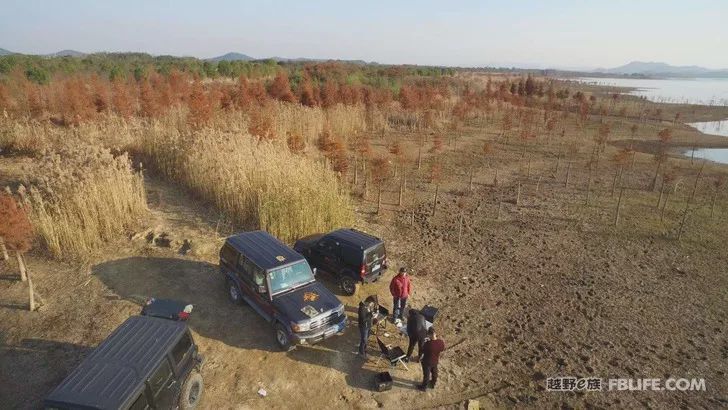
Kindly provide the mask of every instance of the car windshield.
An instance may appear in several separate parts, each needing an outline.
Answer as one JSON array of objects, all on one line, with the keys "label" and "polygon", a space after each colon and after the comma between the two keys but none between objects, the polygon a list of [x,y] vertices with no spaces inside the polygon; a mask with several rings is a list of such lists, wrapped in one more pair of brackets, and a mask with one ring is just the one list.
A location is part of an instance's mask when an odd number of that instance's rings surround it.
[{"label": "car windshield", "polygon": [[270,291],[272,295],[280,292],[314,280],[314,277],[308,264],[306,261],[301,261],[288,266],[273,270],[268,273],[270,285]]}]

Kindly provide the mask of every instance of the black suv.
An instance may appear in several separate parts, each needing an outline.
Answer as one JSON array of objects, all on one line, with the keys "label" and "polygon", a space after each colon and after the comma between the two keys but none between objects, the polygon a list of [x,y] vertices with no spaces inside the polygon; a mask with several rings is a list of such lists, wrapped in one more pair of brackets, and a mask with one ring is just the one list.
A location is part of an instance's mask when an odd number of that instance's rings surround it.
[{"label": "black suv", "polygon": [[342,334],[347,324],[347,320],[343,304],[327,289],[315,280],[314,274],[305,258],[266,232],[262,231],[253,231],[235,235],[227,238],[220,252],[220,270],[226,281],[228,295],[232,302],[238,304],[245,301],[267,321],[274,325],[277,344],[285,351],[298,344],[313,344],[337,334]]},{"label": "black suv", "polygon": [[312,235],[299,240],[294,244],[294,249],[305,256],[311,266],[322,270],[334,276],[338,281],[342,291],[348,295],[354,295],[357,283],[370,283],[376,281],[385,271],[387,267],[387,259],[384,241],[376,237],[355,229],[340,229],[326,234]]},{"label": "black suv", "polygon": [[[131,410],[179,408],[183,410],[193,409],[199,404],[203,390],[203,382],[200,373],[202,361],[187,325],[184,313],[173,320],[144,314],[129,318],[83,360],[80,365],[61,382],[45,400],[44,405],[45,409],[127,409]],[[151,312],[157,308],[152,299],[144,309]],[[162,301],[162,310],[168,311],[172,301]]]}]

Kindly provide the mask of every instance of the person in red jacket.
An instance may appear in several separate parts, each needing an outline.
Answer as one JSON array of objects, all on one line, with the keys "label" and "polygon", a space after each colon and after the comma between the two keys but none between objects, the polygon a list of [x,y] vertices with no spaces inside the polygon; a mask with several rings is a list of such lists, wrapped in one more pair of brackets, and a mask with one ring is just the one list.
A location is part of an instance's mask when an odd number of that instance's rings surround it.
[{"label": "person in red jacket", "polygon": [[423,372],[423,380],[417,389],[424,390],[428,388],[434,389],[438,378],[438,367],[440,355],[445,349],[445,344],[443,340],[438,338],[433,326],[428,331],[429,340],[423,344],[421,364]]},{"label": "person in red jacket", "polygon": [[406,268],[403,267],[399,269],[398,274],[394,277],[390,283],[390,291],[393,297],[393,311],[392,320],[395,321],[399,318],[400,322],[403,318],[406,303],[411,291],[410,279],[409,279]]}]

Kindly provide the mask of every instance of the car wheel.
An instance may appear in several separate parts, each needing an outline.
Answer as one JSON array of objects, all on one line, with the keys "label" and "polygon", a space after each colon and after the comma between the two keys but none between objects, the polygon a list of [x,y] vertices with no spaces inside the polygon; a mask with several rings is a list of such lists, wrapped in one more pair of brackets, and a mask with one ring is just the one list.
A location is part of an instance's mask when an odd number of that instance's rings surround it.
[{"label": "car wheel", "polygon": [[238,305],[242,304],[242,296],[238,287],[232,280],[228,279],[226,283],[227,283],[228,296],[230,300],[233,304]]},{"label": "car wheel", "polygon": [[292,347],[289,335],[287,331],[283,325],[278,322],[275,327],[275,333],[276,341],[280,348],[284,351],[291,351]]},{"label": "car wheel", "polygon": [[197,407],[201,399],[203,391],[204,385],[202,377],[197,371],[192,371],[183,385],[181,391],[179,403],[179,408],[182,410],[191,410]]},{"label": "car wheel", "polygon": [[356,289],[357,283],[352,278],[348,276],[345,276],[341,278],[340,283],[340,287],[342,291],[345,295],[349,296],[353,295],[356,291]]}]

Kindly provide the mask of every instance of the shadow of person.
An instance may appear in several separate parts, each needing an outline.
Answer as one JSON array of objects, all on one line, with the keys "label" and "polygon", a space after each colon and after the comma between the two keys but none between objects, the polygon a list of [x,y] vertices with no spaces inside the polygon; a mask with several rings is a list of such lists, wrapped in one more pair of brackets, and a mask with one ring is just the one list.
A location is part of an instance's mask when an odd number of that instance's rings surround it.
[{"label": "shadow of person", "polygon": [[272,326],[256,313],[248,306],[235,306],[227,298],[224,283],[217,265],[205,262],[176,258],[148,257],[130,257],[102,263],[92,267],[92,273],[122,298],[141,305],[150,297],[180,300],[192,304],[194,308],[189,321],[189,326],[196,332],[205,337],[217,340],[231,346],[264,351],[277,351]]},{"label": "shadow of person", "polygon": [[[93,348],[70,343],[38,339],[23,339],[18,345],[10,345],[0,342],[0,355],[1,359],[0,374],[0,394],[3,408],[35,408],[67,375]],[[43,368],[43,372],[27,370]]]}]

